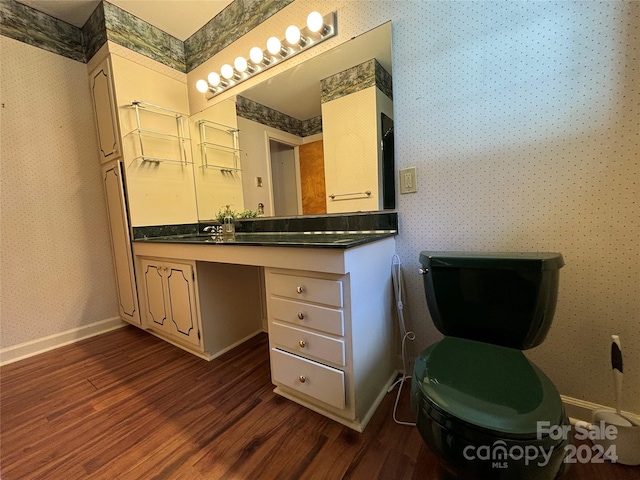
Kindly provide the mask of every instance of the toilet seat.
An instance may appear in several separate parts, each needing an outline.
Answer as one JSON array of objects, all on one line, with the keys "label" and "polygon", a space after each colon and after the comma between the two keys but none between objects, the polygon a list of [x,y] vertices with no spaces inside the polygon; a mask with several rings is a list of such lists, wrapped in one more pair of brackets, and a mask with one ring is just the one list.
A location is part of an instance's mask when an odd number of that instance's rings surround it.
[{"label": "toilet seat", "polygon": [[490,436],[522,440],[538,438],[538,421],[550,422],[547,426],[566,424],[563,404],[555,387],[542,371],[527,359],[521,351],[506,347],[453,337],[446,338],[428,348],[416,361],[414,380],[416,386],[415,395],[422,397],[413,399],[431,418],[452,432],[469,439]]}]

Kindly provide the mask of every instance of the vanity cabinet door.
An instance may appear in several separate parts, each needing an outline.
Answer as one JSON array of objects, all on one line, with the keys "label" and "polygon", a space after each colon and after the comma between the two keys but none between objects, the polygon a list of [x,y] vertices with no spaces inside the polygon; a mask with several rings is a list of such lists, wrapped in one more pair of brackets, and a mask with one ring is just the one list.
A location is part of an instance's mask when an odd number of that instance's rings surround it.
[{"label": "vanity cabinet door", "polygon": [[146,303],[145,314],[148,325],[150,326],[169,333],[170,329],[166,306],[167,302],[164,285],[165,281],[164,267],[162,263],[144,258],[141,262],[142,268],[142,274],[145,285]]},{"label": "vanity cabinet door", "polygon": [[168,307],[170,321],[171,332],[173,336],[193,345],[200,345],[200,334],[198,326],[196,309],[195,292],[194,286],[195,278],[193,267],[187,264],[169,263],[165,263],[166,267],[166,280]]},{"label": "vanity cabinet door", "polygon": [[103,169],[103,183],[105,191],[107,211],[111,238],[111,242],[116,280],[119,312],[122,319],[136,325],[140,325],[140,319],[136,284],[133,265],[128,219],[125,206],[123,180],[122,176],[121,163],[118,161],[107,164]]},{"label": "vanity cabinet door", "polygon": [[152,258],[140,258],[140,264],[145,290],[145,316],[148,328],[166,334],[170,338],[183,344],[187,344],[198,347],[202,347],[201,333],[200,332],[195,291],[195,270],[193,264],[181,263]]},{"label": "vanity cabinet door", "polygon": [[121,147],[119,135],[117,111],[111,69],[110,59],[106,58],[89,75],[90,89],[94,110],[94,115],[97,129],[100,159],[102,163],[115,159],[121,156]]}]

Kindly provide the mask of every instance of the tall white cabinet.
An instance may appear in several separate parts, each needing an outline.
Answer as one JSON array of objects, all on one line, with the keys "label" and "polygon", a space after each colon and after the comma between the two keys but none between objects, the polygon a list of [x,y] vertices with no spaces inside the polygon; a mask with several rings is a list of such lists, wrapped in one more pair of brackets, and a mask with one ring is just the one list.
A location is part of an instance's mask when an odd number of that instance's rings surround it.
[{"label": "tall white cabinet", "polygon": [[[148,129],[162,131],[167,123],[182,126],[182,117],[168,112],[172,110],[186,112],[188,108],[186,85],[180,81],[166,76],[109,52],[107,43],[89,63],[89,82],[98,139],[98,155],[103,166],[103,179],[108,213],[120,316],[124,321],[146,328],[144,315],[140,315],[140,303],[131,247],[132,227],[195,222],[197,218],[193,188],[193,172],[190,160],[191,147],[182,127],[181,137],[155,135],[161,139],[143,143],[148,151],[151,146],[163,152],[173,148],[166,156],[176,155],[179,160],[160,163],[154,160],[145,164],[149,151],[141,154],[136,148],[143,145],[142,137],[148,133],[140,124],[142,118],[150,124]],[[166,106],[158,115],[143,102]]]},{"label": "tall white cabinet", "polygon": [[94,109],[94,114],[98,135],[98,155],[103,164],[102,177],[105,192],[118,299],[118,307],[120,316],[123,320],[136,325],[141,324],[131,246],[130,225],[126,205],[121,143],[116,101],[110,60],[107,56],[89,74],[90,91]]}]

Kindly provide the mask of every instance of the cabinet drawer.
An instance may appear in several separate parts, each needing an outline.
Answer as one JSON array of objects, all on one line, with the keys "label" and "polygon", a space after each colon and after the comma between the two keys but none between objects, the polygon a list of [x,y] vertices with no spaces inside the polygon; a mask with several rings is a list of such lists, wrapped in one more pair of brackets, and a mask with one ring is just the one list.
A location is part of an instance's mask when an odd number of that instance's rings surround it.
[{"label": "cabinet drawer", "polygon": [[300,329],[273,322],[269,331],[272,342],[285,348],[305,356],[309,356],[343,366],[345,365],[345,344],[343,340],[335,339]]},{"label": "cabinet drawer", "polygon": [[319,303],[336,307],[343,308],[343,294],[342,281],[338,280],[331,280],[307,277],[278,274],[272,273],[270,276],[269,289],[269,293],[273,295],[285,297],[297,300]]},{"label": "cabinet drawer", "polygon": [[344,314],[342,310],[333,309],[325,307],[277,298],[272,298],[270,302],[270,307],[269,312],[273,320],[278,320],[289,323],[310,328],[337,335],[344,336]]},{"label": "cabinet drawer", "polygon": [[271,360],[272,380],[290,388],[314,398],[339,409],[345,409],[345,395],[344,372],[282,351],[274,348],[271,351]]}]

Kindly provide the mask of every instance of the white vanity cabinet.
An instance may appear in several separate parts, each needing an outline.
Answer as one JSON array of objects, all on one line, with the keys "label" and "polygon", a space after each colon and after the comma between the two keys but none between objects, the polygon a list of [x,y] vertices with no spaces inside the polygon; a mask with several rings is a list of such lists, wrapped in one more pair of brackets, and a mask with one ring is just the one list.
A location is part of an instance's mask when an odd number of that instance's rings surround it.
[{"label": "white vanity cabinet", "polygon": [[390,237],[350,248],[331,248],[264,246],[233,244],[226,245],[152,242],[133,242],[137,273],[145,292],[140,292],[140,300],[150,329],[166,336],[160,327],[153,328],[149,315],[161,319],[167,307],[160,299],[154,308],[146,297],[168,295],[166,283],[158,279],[166,273],[149,270],[150,265],[155,271],[162,265],[195,261],[197,304],[201,320],[204,350],[200,356],[210,359],[227,351],[262,330],[262,299],[266,299],[266,312],[270,349],[271,375],[276,393],[358,431],[363,430],[385,395],[396,374],[399,363],[396,355],[398,340],[394,321],[391,264],[395,249],[395,239]]},{"label": "white vanity cabinet", "polygon": [[200,321],[197,308],[195,265],[191,263],[174,262],[162,259],[148,258],[140,258],[142,280],[144,291],[144,316],[148,328],[164,335],[168,335],[170,339],[182,344],[190,345],[202,350],[202,339]]},{"label": "white vanity cabinet", "polygon": [[[349,338],[344,336],[344,290],[349,280],[347,276],[336,276],[317,273],[270,269],[266,274],[268,302],[272,379],[277,386],[297,393],[313,402],[317,401],[343,412],[346,406],[345,370],[346,364],[346,351],[350,346]],[[352,412],[344,412],[351,421],[355,418]]]},{"label": "white vanity cabinet", "polygon": [[[345,263],[352,265],[351,272],[341,274],[273,268],[265,269],[265,284],[266,288],[272,381],[276,387],[275,392],[361,432],[385,394],[395,371],[392,351],[395,338],[391,310],[390,257],[386,255],[384,243],[379,243],[345,251]],[[367,256],[367,249],[373,255]]]}]

